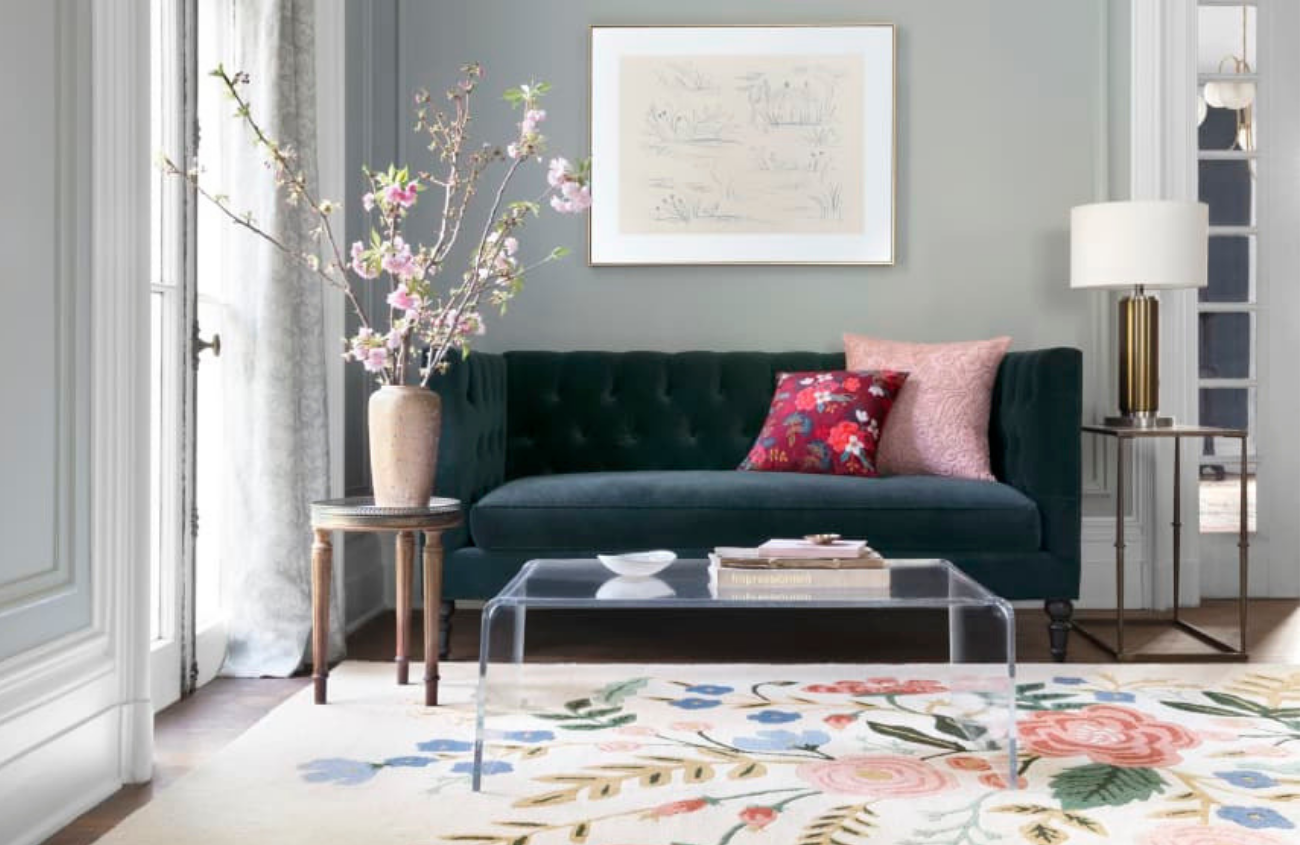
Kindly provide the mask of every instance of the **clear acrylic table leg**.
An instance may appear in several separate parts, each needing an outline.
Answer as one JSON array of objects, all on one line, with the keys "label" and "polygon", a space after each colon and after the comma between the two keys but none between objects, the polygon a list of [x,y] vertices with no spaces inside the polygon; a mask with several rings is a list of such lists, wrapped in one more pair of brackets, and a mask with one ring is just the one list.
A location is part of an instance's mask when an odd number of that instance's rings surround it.
[{"label": "clear acrylic table leg", "polygon": [[[955,724],[950,728],[978,749],[1001,751],[1007,755],[1004,778],[1007,788],[1016,790],[1018,782],[1016,715],[1014,610],[1008,602],[999,599],[992,602],[955,598],[949,609],[949,649]],[[981,713],[977,718],[966,719],[963,713]]]},{"label": "clear acrylic table leg", "polygon": [[517,691],[522,694],[523,687],[518,682],[525,651],[525,631],[526,605],[523,601],[494,599],[484,606],[480,630],[479,673],[476,712],[472,788],[476,792],[481,790],[482,776],[488,737],[487,723],[493,709],[518,709],[524,704],[523,700],[505,700]]}]

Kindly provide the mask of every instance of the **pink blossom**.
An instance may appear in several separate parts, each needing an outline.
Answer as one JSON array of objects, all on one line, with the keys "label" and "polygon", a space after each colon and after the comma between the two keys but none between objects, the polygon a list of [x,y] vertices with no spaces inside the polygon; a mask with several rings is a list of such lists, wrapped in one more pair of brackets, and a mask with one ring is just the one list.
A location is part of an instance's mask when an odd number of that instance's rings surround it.
[{"label": "pink blossom", "polygon": [[517,262],[505,252],[498,254],[493,264],[493,268],[499,275],[504,276],[512,275],[517,268]]},{"label": "pink blossom", "polygon": [[386,346],[379,346],[367,349],[361,363],[366,371],[371,372],[380,372],[384,370],[388,363],[389,351]]},{"label": "pink blossom", "polygon": [[513,237],[508,237],[503,241],[503,246],[506,254],[510,256],[514,256],[518,250],[519,244],[517,239]]},{"label": "pink blossom", "polygon": [[373,210],[375,202],[374,201],[374,196],[373,192],[368,192],[362,196],[362,202],[363,208],[367,211]]},{"label": "pink blossom", "polygon": [[409,208],[416,203],[418,182],[413,180],[404,187],[398,183],[390,185],[384,190],[384,199],[389,204],[396,204],[404,208]]},{"label": "pink blossom", "polygon": [[460,320],[458,326],[459,333],[466,335],[474,335],[481,336],[485,334],[485,325],[480,315],[476,312],[472,312],[463,316]]},{"label": "pink blossom", "polygon": [[382,256],[381,265],[383,270],[392,274],[400,279],[404,280],[421,275],[419,266],[412,255],[410,248],[400,236],[395,236],[391,242],[384,244],[381,248]]},{"label": "pink blossom", "polygon": [[571,166],[567,159],[560,157],[555,157],[549,164],[547,179],[548,184],[552,187],[558,187],[565,181],[570,170]]},{"label": "pink blossom", "polygon": [[362,278],[369,279],[373,279],[379,276],[377,272],[372,271],[370,262],[366,259],[366,250],[364,244],[360,241],[355,241],[351,247],[351,266],[354,272]]},{"label": "pink blossom", "polygon": [[546,114],[545,110],[537,109],[528,109],[525,113],[524,117],[520,124],[521,133],[526,136],[534,134],[537,129],[537,125],[541,123],[545,118]]},{"label": "pink blossom", "polygon": [[399,284],[394,290],[390,292],[387,298],[387,303],[392,307],[404,311],[411,311],[416,310],[420,307],[421,301],[419,297],[412,294],[407,288],[405,284]]},{"label": "pink blossom", "polygon": [[572,190],[567,190],[569,186],[577,184],[572,182],[566,182],[562,193],[567,195],[553,195],[549,201],[553,209],[561,213],[580,213],[590,207],[592,203],[590,189],[586,186],[580,186]]}]

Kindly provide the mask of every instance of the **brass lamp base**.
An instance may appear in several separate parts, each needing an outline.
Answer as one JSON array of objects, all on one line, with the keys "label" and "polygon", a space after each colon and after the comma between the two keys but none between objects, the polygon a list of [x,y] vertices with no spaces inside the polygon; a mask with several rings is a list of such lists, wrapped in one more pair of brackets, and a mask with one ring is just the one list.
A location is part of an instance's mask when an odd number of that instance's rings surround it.
[{"label": "brass lamp base", "polygon": [[1109,416],[1104,418],[1104,425],[1113,428],[1123,428],[1146,429],[1172,427],[1175,422],[1172,417],[1142,414],[1134,414],[1122,416]]},{"label": "brass lamp base", "polygon": [[1138,285],[1133,292],[1119,301],[1119,388],[1118,393],[1119,415],[1105,418],[1106,426],[1147,429],[1173,426],[1173,419],[1158,415],[1159,371],[1159,303],[1155,297],[1147,295],[1142,287]]}]

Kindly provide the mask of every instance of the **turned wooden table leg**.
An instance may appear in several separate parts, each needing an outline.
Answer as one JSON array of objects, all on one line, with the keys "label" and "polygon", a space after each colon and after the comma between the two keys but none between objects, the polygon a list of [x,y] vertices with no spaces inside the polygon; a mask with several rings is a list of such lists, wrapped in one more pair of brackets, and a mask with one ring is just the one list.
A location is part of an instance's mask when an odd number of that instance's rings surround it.
[{"label": "turned wooden table leg", "polygon": [[312,640],[314,695],[315,705],[325,704],[327,699],[329,632],[329,608],[332,577],[332,539],[330,530],[315,529],[312,553],[312,597],[313,617]]},{"label": "turned wooden table leg", "polygon": [[425,706],[436,706],[438,702],[439,610],[441,603],[443,552],[440,531],[426,531],[423,561],[424,587],[423,592],[424,604],[423,623],[424,627],[425,687]]},{"label": "turned wooden table leg", "polygon": [[411,619],[411,594],[413,582],[413,574],[415,535],[410,531],[402,531],[397,533],[396,552],[396,654],[395,659],[398,685],[406,685],[409,680],[409,638]]}]

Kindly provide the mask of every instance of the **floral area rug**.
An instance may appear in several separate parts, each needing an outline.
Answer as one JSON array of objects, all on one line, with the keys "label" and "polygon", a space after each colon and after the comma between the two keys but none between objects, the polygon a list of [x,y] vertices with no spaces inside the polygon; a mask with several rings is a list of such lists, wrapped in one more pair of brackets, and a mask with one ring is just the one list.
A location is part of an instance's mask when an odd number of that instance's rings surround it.
[{"label": "floral area rug", "polygon": [[1001,751],[986,751],[945,714],[955,694],[945,666],[546,666],[531,669],[531,681],[551,689],[558,704],[511,717],[494,727],[483,793],[470,792],[475,666],[444,665],[444,707],[421,707],[419,686],[395,687],[387,664],[346,663],[331,676],[331,705],[313,707],[308,688],[101,840],[107,845],[169,843],[372,843],[491,845],[671,845],[746,845],[750,843],[939,845],[1137,843],[1145,845],[1276,845],[1300,842],[1300,671],[1284,666],[1022,666],[1019,679],[1020,789],[1005,789]]}]

